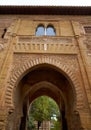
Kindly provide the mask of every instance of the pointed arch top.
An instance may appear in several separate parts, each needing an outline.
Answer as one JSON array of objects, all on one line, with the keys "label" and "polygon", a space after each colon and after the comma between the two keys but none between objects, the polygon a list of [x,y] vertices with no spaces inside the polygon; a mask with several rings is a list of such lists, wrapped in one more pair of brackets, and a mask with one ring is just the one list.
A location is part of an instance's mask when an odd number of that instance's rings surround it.
[{"label": "pointed arch top", "polygon": [[64,74],[69,81],[69,82],[73,84],[72,86],[73,92],[74,90],[74,95],[76,98],[76,105],[77,107],[77,102],[79,94],[80,86],[79,82],[77,78],[67,65],[64,64],[57,59],[52,58],[44,56],[43,57],[37,58],[36,58],[25,63],[14,72],[9,83],[8,84],[6,92],[5,101],[5,105],[8,107],[13,109],[14,108],[13,103],[13,90],[24,76],[34,67],[38,65],[45,64],[47,64],[55,67],[59,69],[60,72]]}]

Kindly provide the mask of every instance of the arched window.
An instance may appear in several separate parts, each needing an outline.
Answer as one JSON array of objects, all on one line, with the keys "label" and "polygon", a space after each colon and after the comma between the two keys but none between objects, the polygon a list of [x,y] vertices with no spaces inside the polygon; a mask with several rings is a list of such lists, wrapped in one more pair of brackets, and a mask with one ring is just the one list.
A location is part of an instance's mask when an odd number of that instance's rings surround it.
[{"label": "arched window", "polygon": [[46,35],[49,36],[55,36],[56,34],[54,27],[52,25],[48,25],[46,31]]},{"label": "arched window", "polygon": [[45,29],[43,25],[42,24],[38,26],[36,30],[36,36],[41,36],[45,35]]}]

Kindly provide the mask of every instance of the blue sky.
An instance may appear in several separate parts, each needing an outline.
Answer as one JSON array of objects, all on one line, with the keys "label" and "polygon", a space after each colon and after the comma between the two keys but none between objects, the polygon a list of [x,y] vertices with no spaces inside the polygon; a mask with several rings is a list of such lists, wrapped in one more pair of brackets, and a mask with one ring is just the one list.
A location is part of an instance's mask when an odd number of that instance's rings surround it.
[{"label": "blue sky", "polygon": [[91,6],[91,0],[0,0],[0,5],[55,5],[66,6],[64,5],[71,6]]}]

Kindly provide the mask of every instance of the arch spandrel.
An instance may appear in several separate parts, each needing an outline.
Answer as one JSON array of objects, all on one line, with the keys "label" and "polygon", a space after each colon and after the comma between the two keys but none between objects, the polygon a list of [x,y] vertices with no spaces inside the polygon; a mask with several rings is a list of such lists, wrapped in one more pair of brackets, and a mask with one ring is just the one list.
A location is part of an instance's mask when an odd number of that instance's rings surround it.
[{"label": "arch spandrel", "polygon": [[[78,97],[81,93],[81,90],[79,82],[76,76],[75,75],[66,65],[59,61],[59,60],[48,57],[42,57],[40,58],[36,58],[27,62],[24,64],[14,72],[11,78],[6,91],[6,95],[5,102],[6,106],[13,109],[14,108],[13,101],[13,93],[15,92],[13,92],[15,88],[24,76],[34,68],[38,66],[39,65],[43,65],[45,64],[51,66],[55,69],[56,69],[66,77],[70,83],[71,84],[74,95],[75,100],[75,104],[77,108],[81,106],[77,106],[79,105],[78,98]],[[83,99],[80,99],[81,103]],[[81,105],[82,107],[82,104]]]}]

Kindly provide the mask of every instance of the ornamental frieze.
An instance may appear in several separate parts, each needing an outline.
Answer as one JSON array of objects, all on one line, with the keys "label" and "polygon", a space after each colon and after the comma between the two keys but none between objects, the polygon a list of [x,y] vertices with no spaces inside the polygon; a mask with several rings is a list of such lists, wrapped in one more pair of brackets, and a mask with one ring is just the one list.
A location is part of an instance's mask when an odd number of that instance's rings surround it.
[{"label": "ornamental frieze", "polygon": [[73,43],[73,41],[74,39],[70,37],[65,37],[67,38],[63,37],[51,37],[51,38],[47,36],[41,37],[30,37],[24,36],[26,37],[22,36],[24,37],[20,36],[18,37],[17,38],[18,42],[22,43],[20,42],[24,43],[28,42],[35,43],[41,43],[39,42],[43,43],[47,43],[45,42],[50,43],[60,43],[58,44],[67,43]]},{"label": "ornamental frieze", "polygon": [[23,37],[19,36],[15,38],[17,39],[16,40],[14,44],[14,53],[49,53],[53,54],[51,53],[60,54],[64,53],[67,54],[77,54],[77,47],[75,43],[75,39],[72,37],[51,37],[51,38],[47,36],[48,37],[42,36],[44,37],[38,37],[30,36],[32,37],[22,36]]},{"label": "ornamental frieze", "polygon": [[51,55],[45,54],[14,54],[13,67],[12,73],[13,73],[19,68],[25,64],[26,62],[31,61],[35,59],[46,57],[51,58],[55,60],[58,59],[56,60],[60,61],[60,63],[64,64],[69,67],[72,71],[76,72],[80,71],[79,70],[77,59],[77,56],[75,55],[53,55],[49,54]]}]

